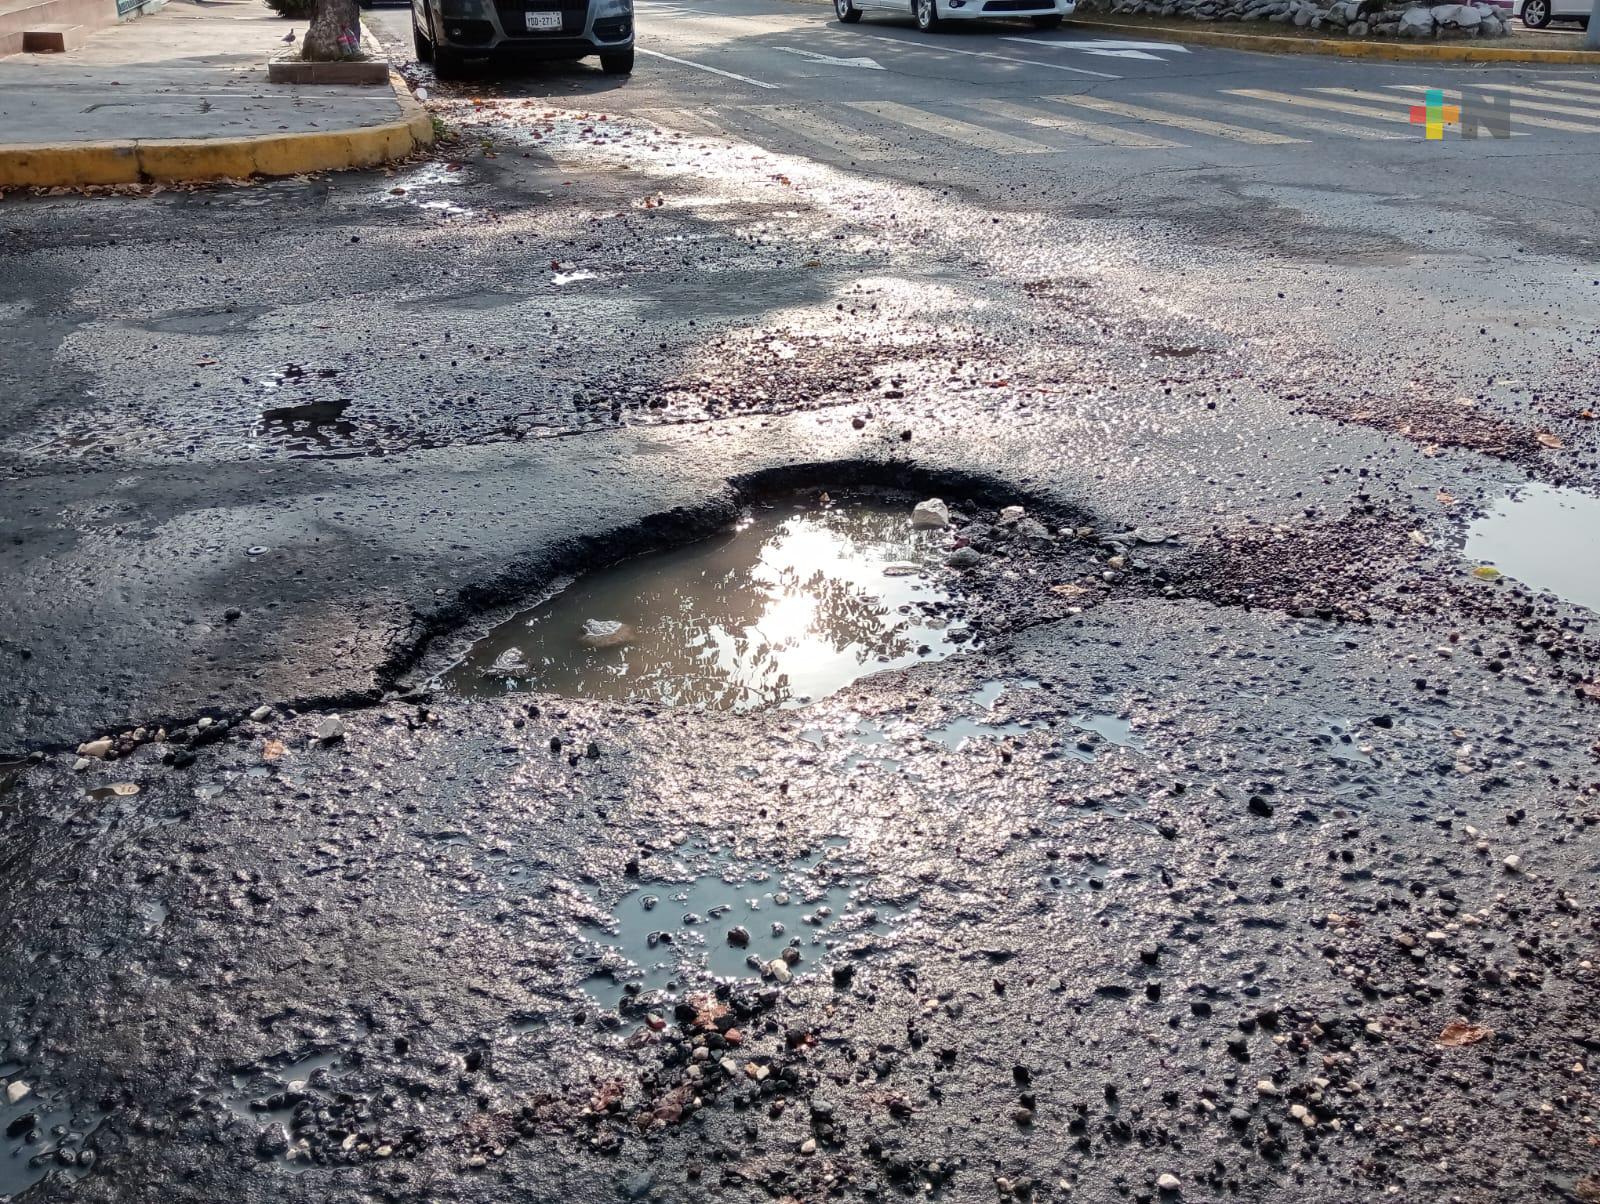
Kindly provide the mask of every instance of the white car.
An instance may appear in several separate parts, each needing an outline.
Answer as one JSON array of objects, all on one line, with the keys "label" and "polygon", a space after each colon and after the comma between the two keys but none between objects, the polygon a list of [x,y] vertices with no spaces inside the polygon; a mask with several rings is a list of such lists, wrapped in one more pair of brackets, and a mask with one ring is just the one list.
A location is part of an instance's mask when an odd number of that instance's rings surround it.
[{"label": "white car", "polygon": [[1527,28],[1542,29],[1553,21],[1577,21],[1586,29],[1593,9],[1592,0],[1515,0],[1514,13]]},{"label": "white car", "polygon": [[[913,16],[920,31],[934,31],[945,21],[993,18],[1026,18],[1038,29],[1053,29],[1074,12],[1076,0],[833,0],[837,19],[848,24],[859,21],[865,12],[879,12]],[[1550,3],[1552,0],[1528,0],[1529,3]]]}]

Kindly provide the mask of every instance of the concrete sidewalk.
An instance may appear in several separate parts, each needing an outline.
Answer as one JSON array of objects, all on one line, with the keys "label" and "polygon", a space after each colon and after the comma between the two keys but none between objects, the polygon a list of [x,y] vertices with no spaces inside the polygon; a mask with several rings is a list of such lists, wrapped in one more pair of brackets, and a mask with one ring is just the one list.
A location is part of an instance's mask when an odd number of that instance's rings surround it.
[{"label": "concrete sidewalk", "polygon": [[406,155],[432,141],[432,122],[395,75],[388,86],[269,84],[267,60],[285,49],[281,39],[291,28],[303,34],[306,22],[277,18],[258,0],[177,0],[159,13],[97,32],[83,46],[63,54],[18,54],[0,61],[0,186],[67,185],[290,174],[373,164]]}]

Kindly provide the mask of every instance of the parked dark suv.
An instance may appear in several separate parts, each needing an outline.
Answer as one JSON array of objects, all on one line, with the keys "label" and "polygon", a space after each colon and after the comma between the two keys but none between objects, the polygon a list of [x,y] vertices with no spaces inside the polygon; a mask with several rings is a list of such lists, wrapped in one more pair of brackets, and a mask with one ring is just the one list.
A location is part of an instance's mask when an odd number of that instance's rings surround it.
[{"label": "parked dark suv", "polygon": [[560,60],[598,56],[603,70],[610,74],[628,74],[634,63],[633,0],[411,0],[415,48],[418,60],[432,63],[441,78],[455,73],[465,60],[495,57]]}]

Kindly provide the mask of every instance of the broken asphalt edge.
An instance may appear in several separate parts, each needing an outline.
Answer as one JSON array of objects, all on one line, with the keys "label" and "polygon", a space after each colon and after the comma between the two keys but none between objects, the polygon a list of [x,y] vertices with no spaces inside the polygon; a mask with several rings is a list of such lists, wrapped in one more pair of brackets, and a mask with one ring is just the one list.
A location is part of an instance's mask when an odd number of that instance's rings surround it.
[{"label": "broken asphalt edge", "polygon": [[77,187],[95,185],[192,182],[260,176],[290,176],[308,173],[371,167],[404,158],[433,144],[435,136],[431,115],[411,93],[402,76],[391,70],[388,78],[402,113],[398,121],[342,129],[227,138],[135,139],[37,144],[0,144],[0,189],[24,187]]},{"label": "broken asphalt edge", "polygon": [[[1372,40],[1286,37],[1174,26],[1153,26],[1140,23],[1072,16],[1067,18],[1063,28],[1134,34],[1150,40],[1280,54],[1306,54],[1393,61],[1600,65],[1600,51],[1501,47],[1470,42],[1418,43]],[[832,7],[831,0],[794,0],[801,4]]]}]

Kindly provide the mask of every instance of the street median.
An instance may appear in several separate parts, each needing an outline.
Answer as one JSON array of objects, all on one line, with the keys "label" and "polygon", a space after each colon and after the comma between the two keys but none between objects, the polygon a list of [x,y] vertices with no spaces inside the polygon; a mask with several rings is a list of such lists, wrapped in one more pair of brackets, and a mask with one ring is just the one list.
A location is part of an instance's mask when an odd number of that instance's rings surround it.
[{"label": "street median", "polygon": [[1600,51],[1486,45],[1476,41],[1409,42],[1354,38],[1326,38],[1245,33],[1186,25],[1160,25],[1101,17],[1071,18],[1071,28],[1110,32],[1172,42],[1278,54],[1306,54],[1393,61],[1556,64],[1600,66]]}]

